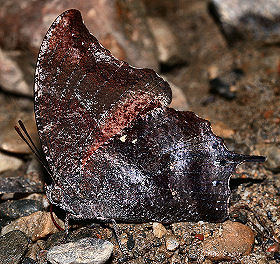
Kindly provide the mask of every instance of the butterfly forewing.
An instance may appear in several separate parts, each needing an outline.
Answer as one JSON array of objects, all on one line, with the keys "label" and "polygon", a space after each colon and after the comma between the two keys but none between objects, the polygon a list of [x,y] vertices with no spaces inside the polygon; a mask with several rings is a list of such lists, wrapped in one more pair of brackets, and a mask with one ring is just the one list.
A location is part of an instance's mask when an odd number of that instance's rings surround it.
[{"label": "butterfly forewing", "polygon": [[54,175],[66,174],[71,180],[71,175],[81,174],[81,168],[86,165],[88,159],[99,147],[124,128],[129,126],[135,118],[153,104],[166,106],[171,100],[171,91],[169,85],[152,70],[133,68],[126,63],[113,57],[110,52],[100,45],[96,38],[92,36],[84,25],[79,10],[68,10],[58,17],[48,31],[42,43],[37,62],[35,78],[35,113],[40,139],[49,164]]}]

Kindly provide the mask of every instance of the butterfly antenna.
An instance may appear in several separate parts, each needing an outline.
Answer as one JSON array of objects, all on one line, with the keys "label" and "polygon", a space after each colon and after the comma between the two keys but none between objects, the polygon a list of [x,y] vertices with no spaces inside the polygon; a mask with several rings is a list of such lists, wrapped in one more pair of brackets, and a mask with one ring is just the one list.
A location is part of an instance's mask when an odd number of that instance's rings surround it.
[{"label": "butterfly antenna", "polygon": [[[22,132],[18,126],[16,126],[14,127],[16,131],[21,138],[28,146],[31,150],[32,152],[37,158],[49,174],[52,176],[52,175],[46,163],[40,154],[38,149],[35,145],[33,141],[27,131],[22,121],[20,120],[18,121],[20,128],[21,126]],[[26,136],[26,137],[23,135],[22,130]],[[28,140],[26,138],[27,136]],[[31,144],[29,142],[30,140]]]},{"label": "butterfly antenna", "polygon": [[34,148],[39,155],[40,152],[34,143],[27,130],[25,126],[21,120],[18,120],[18,122],[22,130],[31,143]]}]

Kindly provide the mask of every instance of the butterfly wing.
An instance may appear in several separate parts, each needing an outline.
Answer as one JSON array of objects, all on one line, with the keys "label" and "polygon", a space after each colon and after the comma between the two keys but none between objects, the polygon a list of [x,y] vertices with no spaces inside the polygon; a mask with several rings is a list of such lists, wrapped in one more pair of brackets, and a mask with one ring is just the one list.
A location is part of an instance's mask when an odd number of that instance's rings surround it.
[{"label": "butterfly wing", "polygon": [[[171,91],[169,85],[151,69],[137,69],[113,57],[109,51],[105,49],[87,29],[83,23],[81,15],[79,11],[73,9],[65,12],[56,19],[48,31],[41,45],[36,68],[34,92],[35,100],[35,115],[40,139],[46,158],[55,178],[59,175],[67,175],[69,181],[72,175],[77,175],[93,153],[109,139],[118,133],[124,128],[129,126],[137,116],[155,105],[168,105],[171,101]],[[62,181],[64,177],[58,177],[56,181]]]}]

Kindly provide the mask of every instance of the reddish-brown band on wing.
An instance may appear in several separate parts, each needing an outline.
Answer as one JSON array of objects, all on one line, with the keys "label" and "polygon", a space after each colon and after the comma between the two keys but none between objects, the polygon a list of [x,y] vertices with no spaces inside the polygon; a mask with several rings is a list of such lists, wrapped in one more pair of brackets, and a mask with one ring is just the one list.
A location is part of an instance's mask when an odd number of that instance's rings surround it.
[{"label": "reddish-brown band on wing", "polygon": [[130,125],[137,115],[143,112],[153,104],[166,105],[171,102],[171,91],[169,85],[152,70],[134,68],[124,62],[113,57],[110,52],[100,45],[96,38],[91,35],[83,23],[80,12],[76,10],[68,10],[58,17],[48,31],[42,43],[37,62],[34,91],[35,99],[35,113],[40,139],[49,164],[53,173],[62,173],[69,176],[79,174],[81,168],[93,152],[121,130]]}]

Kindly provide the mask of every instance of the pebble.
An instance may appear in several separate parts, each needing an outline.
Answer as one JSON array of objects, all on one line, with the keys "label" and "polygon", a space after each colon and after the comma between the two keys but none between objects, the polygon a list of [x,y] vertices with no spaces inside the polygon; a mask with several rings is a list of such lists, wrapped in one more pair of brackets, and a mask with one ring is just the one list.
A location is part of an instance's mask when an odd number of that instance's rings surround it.
[{"label": "pebble", "polygon": [[[0,49],[0,62],[1,60],[0,69],[0,84],[3,89],[10,92],[25,95],[31,96],[32,94],[32,82],[30,79],[30,83],[26,82],[26,79],[23,73],[22,69],[20,69],[19,65],[16,61],[21,54],[20,52],[12,51],[5,51]],[[31,70],[32,72],[32,68],[30,66]]]},{"label": "pebble", "polygon": [[159,17],[151,17],[149,18],[148,19],[148,23],[155,40],[158,52],[158,58],[160,62],[164,64],[173,65],[179,62],[180,62],[180,51],[178,47],[178,41],[175,36],[171,29],[169,24],[163,19]]},{"label": "pebble", "polygon": [[21,165],[22,167],[23,161],[20,159],[9,155],[3,154],[5,153],[0,152],[0,173],[9,170],[17,170]]},{"label": "pebble", "polygon": [[254,237],[255,239],[254,233],[251,228],[238,222],[227,221],[222,225],[222,229],[221,233],[213,237],[205,239],[203,246],[202,255],[213,261],[229,260],[234,259],[241,256],[250,254],[254,243]]},{"label": "pebble", "polygon": [[233,129],[229,128],[226,124],[220,121],[216,121],[211,123],[212,131],[213,129],[214,134],[223,138],[232,138],[235,133]]},{"label": "pebble", "polygon": [[23,232],[19,231],[12,231],[0,237],[0,263],[7,264],[15,264],[20,263],[21,260],[24,254],[27,249],[29,243],[27,238]]},{"label": "pebble", "polygon": [[266,156],[267,159],[265,165],[266,163],[267,168],[274,172],[280,172],[280,147],[279,147],[275,145],[269,145],[265,147],[267,148],[262,149],[264,150],[263,155]]},{"label": "pebble", "polygon": [[90,238],[84,238],[75,242],[71,242],[57,246],[52,247],[47,254],[47,259],[53,264],[101,264],[106,262],[110,257],[112,253],[114,245],[108,241],[100,239]]},{"label": "pebble", "polygon": [[280,6],[280,0],[252,0],[248,1],[240,0],[211,0],[212,5],[222,25],[224,32],[231,44],[235,41],[246,39],[245,40],[255,41],[265,43],[276,43],[280,41],[280,24],[279,20]]},{"label": "pebble", "polygon": [[17,200],[7,201],[3,203],[0,204],[0,217],[4,217],[12,219],[16,219],[20,217],[29,215],[35,212],[44,210],[43,209],[43,205],[41,202],[34,200],[25,199],[23,200]]},{"label": "pebble", "polygon": [[27,252],[25,256],[25,257],[33,260],[37,260],[37,257],[40,251],[45,249],[45,244],[46,244],[44,240],[39,240],[37,241],[30,246],[29,247]]},{"label": "pebble", "polygon": [[167,237],[166,238],[166,246],[167,250],[171,251],[175,251],[179,246],[179,241],[173,236],[169,236]]},{"label": "pebble", "polygon": [[248,215],[246,211],[244,210],[235,210],[231,212],[230,211],[229,218],[230,220],[234,222],[239,222],[243,224],[246,224],[248,220]]},{"label": "pebble", "polygon": [[173,108],[177,110],[184,111],[186,111],[190,109],[186,96],[181,88],[173,84],[172,82],[168,81],[169,84],[171,88],[172,92],[172,101],[169,107]]},{"label": "pebble", "polygon": [[221,75],[213,79],[209,79],[210,88],[210,92],[214,94],[217,94],[221,96],[226,99],[230,100],[235,98],[236,96],[235,85],[238,80],[242,77],[244,73],[241,69],[234,69]]},{"label": "pebble", "polygon": [[163,225],[163,224],[156,222],[154,222],[152,228],[153,226],[153,232],[154,236],[158,238],[162,238],[167,232],[166,228]]},{"label": "pebble", "polygon": [[[1,235],[3,235],[13,230],[19,230],[26,234],[33,241],[43,238],[58,231],[57,227],[54,224],[51,218],[51,214],[48,212],[39,211],[30,215],[22,217],[14,221],[7,225],[2,228]],[[53,213],[56,222],[63,228],[64,228],[64,224],[61,220],[57,218],[55,214]]]}]

